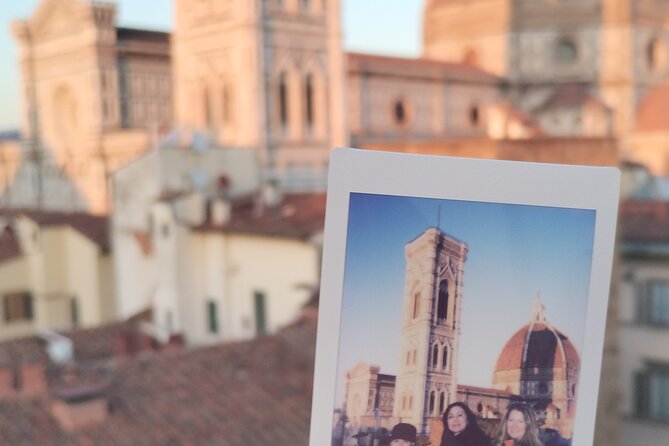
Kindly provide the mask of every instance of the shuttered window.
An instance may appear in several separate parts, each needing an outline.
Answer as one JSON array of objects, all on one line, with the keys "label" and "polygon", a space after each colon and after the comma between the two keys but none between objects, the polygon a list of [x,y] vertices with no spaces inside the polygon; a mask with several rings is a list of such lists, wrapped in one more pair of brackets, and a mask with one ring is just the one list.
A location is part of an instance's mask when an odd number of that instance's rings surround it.
[{"label": "shuttered window", "polygon": [[637,414],[642,417],[665,422],[669,422],[669,364],[653,364],[649,365],[643,370],[636,373],[635,378],[635,390]]},{"label": "shuttered window", "polygon": [[27,292],[21,292],[19,293],[5,294],[3,301],[4,318],[5,322],[29,321],[33,319],[33,298],[31,294]]}]

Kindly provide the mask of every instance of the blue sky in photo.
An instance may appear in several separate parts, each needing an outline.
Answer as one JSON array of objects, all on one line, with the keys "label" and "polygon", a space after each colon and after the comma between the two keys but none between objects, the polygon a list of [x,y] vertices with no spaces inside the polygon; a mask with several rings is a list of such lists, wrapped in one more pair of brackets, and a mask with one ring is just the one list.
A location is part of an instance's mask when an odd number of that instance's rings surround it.
[{"label": "blue sky in photo", "polygon": [[464,268],[459,370],[459,383],[490,388],[495,362],[504,345],[515,332],[528,322],[536,295],[540,292],[548,321],[570,338],[581,353],[593,250],[595,211],[586,210],[364,194],[351,194],[347,240],[336,405],[341,404],[343,378],[346,372],[359,361],[380,365],[382,373],[396,374],[400,359],[399,353],[405,268],[404,247],[430,227],[436,227],[468,245],[469,253]]}]

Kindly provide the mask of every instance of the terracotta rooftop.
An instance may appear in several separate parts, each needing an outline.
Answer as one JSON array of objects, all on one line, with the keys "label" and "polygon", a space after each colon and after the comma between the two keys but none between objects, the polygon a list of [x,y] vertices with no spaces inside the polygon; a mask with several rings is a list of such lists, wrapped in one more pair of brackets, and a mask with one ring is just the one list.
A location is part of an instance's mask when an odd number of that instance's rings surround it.
[{"label": "terracotta rooftop", "polygon": [[117,40],[137,40],[145,42],[150,42],[169,43],[170,37],[170,33],[168,32],[140,29],[121,27],[116,27]]},{"label": "terracotta rooftop", "polygon": [[629,200],[622,203],[620,209],[620,216],[621,238],[623,242],[654,242],[669,243],[669,202],[665,201],[639,200]]},{"label": "terracotta rooftop", "polygon": [[347,53],[348,61],[348,70],[352,72],[369,72],[385,74],[402,75],[413,77],[432,77],[461,80],[465,82],[499,82],[501,78],[470,64],[446,62],[422,58],[406,58],[355,53]]},{"label": "terracotta rooftop", "polygon": [[40,398],[16,398],[0,400],[0,444],[23,445],[58,444],[63,445],[213,445],[270,444],[308,444],[308,438],[315,339],[315,323],[307,318],[272,336],[243,342],[187,351],[165,352],[135,358],[119,364],[108,393],[109,413],[104,422],[70,433],[62,430],[51,415],[48,401]]},{"label": "terracotta rooftop", "polygon": [[19,242],[11,227],[7,226],[0,234],[0,263],[17,257],[21,255],[21,250]]},{"label": "terracotta rooftop", "polygon": [[40,226],[69,226],[76,230],[96,244],[104,251],[108,252],[110,248],[108,221],[107,217],[78,212],[43,211],[19,209],[0,209],[0,217],[13,217],[24,216],[32,220]]},{"label": "terracotta rooftop", "polygon": [[530,132],[530,136],[534,138],[546,135],[537,121],[507,101],[501,101],[496,104],[496,107],[503,111],[510,121],[515,121],[522,124]]},{"label": "terracotta rooftop", "polygon": [[582,86],[577,84],[566,84],[556,89],[558,90],[543,103],[533,110],[533,113],[538,114],[556,109],[573,108],[578,108],[590,103],[603,107],[607,107],[604,103],[595,97]]},{"label": "terracotta rooftop", "polygon": [[481,393],[490,395],[491,394],[497,395],[512,396],[517,396],[513,393],[505,390],[469,385],[459,384],[457,386],[457,391],[463,393]]},{"label": "terracotta rooftop", "polygon": [[44,364],[49,363],[48,355],[46,354],[44,341],[34,336],[27,337],[0,343],[0,367],[14,367],[23,365],[39,363]]},{"label": "terracotta rooftop", "polygon": [[649,90],[638,105],[636,115],[636,130],[640,132],[646,132],[669,131],[669,83],[664,84]]},{"label": "terracotta rooftop", "polygon": [[232,217],[228,223],[221,225],[207,223],[194,228],[201,231],[216,231],[271,236],[280,236],[301,239],[305,240],[323,230],[324,223],[326,198],[325,193],[305,193],[301,194],[285,194],[279,204],[273,206],[269,205],[259,205],[257,200],[249,197],[232,202]]}]

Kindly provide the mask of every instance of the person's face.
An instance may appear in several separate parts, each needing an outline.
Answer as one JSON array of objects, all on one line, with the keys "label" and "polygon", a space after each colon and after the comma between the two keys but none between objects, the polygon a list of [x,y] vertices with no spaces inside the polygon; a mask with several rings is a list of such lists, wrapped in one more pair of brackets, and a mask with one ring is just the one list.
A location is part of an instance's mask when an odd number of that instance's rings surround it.
[{"label": "person's face", "polygon": [[507,433],[512,439],[519,440],[524,436],[527,429],[527,425],[524,416],[522,412],[516,410],[512,410],[507,421]]},{"label": "person's face", "polygon": [[397,439],[390,442],[391,446],[410,446],[413,444],[407,440]]},{"label": "person's face", "polygon": [[458,406],[454,406],[449,410],[447,417],[447,421],[448,429],[453,433],[457,435],[465,429],[467,425],[468,421],[466,413],[463,408]]}]

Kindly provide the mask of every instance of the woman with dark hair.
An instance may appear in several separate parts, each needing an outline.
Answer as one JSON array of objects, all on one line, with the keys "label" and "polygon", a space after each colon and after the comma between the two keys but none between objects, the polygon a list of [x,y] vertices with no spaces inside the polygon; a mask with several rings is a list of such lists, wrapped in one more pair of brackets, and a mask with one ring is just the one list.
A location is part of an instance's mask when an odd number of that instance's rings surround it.
[{"label": "woman with dark hair", "polygon": [[449,405],[443,415],[442,419],[444,427],[442,436],[440,446],[490,446],[490,440],[480,428],[476,422],[476,418],[472,411],[464,404],[460,402],[456,402]]},{"label": "woman with dark hair", "polygon": [[493,446],[544,446],[539,437],[539,433],[537,425],[536,418],[532,409],[523,403],[513,403],[508,406],[506,413],[500,421],[498,428],[498,432],[493,442]]}]

